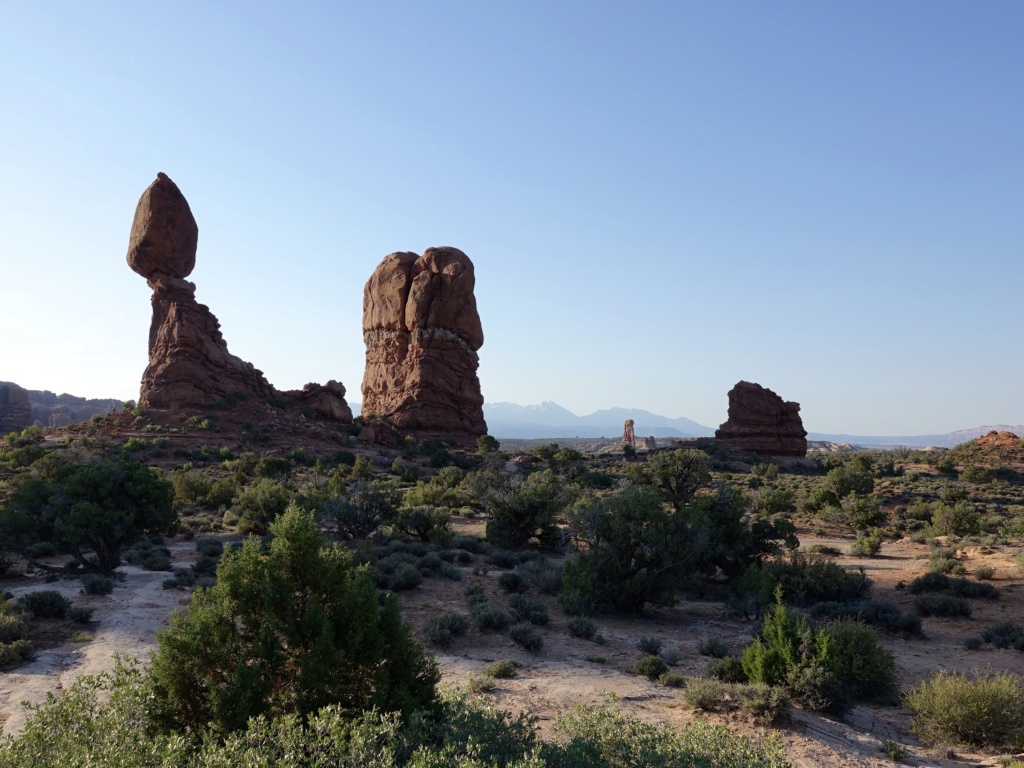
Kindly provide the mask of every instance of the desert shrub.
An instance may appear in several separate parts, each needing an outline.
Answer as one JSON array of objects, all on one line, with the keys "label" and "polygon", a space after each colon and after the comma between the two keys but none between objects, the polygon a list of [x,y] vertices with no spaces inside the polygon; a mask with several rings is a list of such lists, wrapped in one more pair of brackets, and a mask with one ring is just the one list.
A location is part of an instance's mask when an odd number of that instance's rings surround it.
[{"label": "desert shrub", "polygon": [[381,481],[359,480],[352,483],[346,491],[331,499],[324,506],[323,519],[329,529],[333,530],[339,538],[364,539],[374,533],[380,526],[393,517],[397,508],[399,496],[397,491],[391,486]]},{"label": "desert shrub", "polygon": [[39,540],[53,540],[62,551],[67,551],[85,570],[106,573],[112,572],[120,563],[122,550],[142,535],[176,532],[179,522],[172,505],[173,486],[147,466],[133,461],[122,461],[67,465],[58,470],[52,481],[30,478],[22,481],[0,509],[0,538],[9,548],[22,550]]},{"label": "desert shrub", "polygon": [[642,636],[637,643],[637,648],[646,654],[651,655],[658,655],[662,648],[662,642],[658,638],[651,636]]},{"label": "desert shrub", "polygon": [[826,555],[832,557],[839,557],[843,554],[841,549],[836,546],[816,544],[808,547],[803,551],[808,553]]},{"label": "desert shrub", "polygon": [[469,629],[469,620],[464,614],[453,612],[428,620],[424,626],[424,634],[430,644],[444,648],[450,646],[454,638],[464,636]]},{"label": "desert shrub", "polygon": [[549,615],[546,606],[541,602],[535,598],[520,594],[512,594],[509,599],[509,605],[517,618],[535,625],[547,625],[549,622]]},{"label": "desert shrub", "polygon": [[114,582],[111,578],[98,574],[84,574],[80,579],[82,586],[81,593],[88,595],[107,595],[113,592],[114,586]]},{"label": "desert shrub", "polygon": [[91,620],[94,609],[92,607],[82,606],[72,606],[69,610],[68,618],[77,623],[87,623]]},{"label": "desert shrub", "polygon": [[741,711],[761,725],[769,725],[784,721],[788,718],[790,710],[790,699],[785,689],[780,686],[771,686],[763,684],[739,685],[735,690]]},{"label": "desert shrub", "polygon": [[742,660],[736,656],[728,656],[723,658],[710,661],[705,668],[705,673],[708,677],[712,677],[726,683],[745,683],[748,679],[747,675],[743,668]]},{"label": "desert shrub", "polygon": [[218,509],[222,507],[231,507],[241,487],[240,483],[233,477],[215,480],[212,484],[205,498],[205,503],[210,507],[214,509]]},{"label": "desert shrub", "polygon": [[508,571],[500,575],[498,581],[499,587],[504,591],[508,593],[521,593],[527,591],[529,586],[525,578],[519,573],[515,571]]},{"label": "desert shrub", "polygon": [[855,555],[873,557],[877,555],[881,548],[883,537],[882,531],[876,528],[864,535],[859,535],[851,545],[851,553]]},{"label": "desert shrub", "polygon": [[998,588],[990,584],[973,582],[965,578],[952,578],[942,574],[931,572],[913,580],[909,587],[911,594],[917,594],[941,592],[953,597],[996,600],[1001,596]]},{"label": "desert shrub", "polygon": [[995,569],[990,566],[982,566],[977,568],[976,568],[973,575],[976,579],[985,581],[993,579],[995,575]]},{"label": "desert shrub", "polygon": [[516,567],[519,562],[518,557],[516,552],[508,550],[494,550],[488,554],[485,560],[487,564],[504,569],[511,569]]},{"label": "desert shrub", "polygon": [[212,487],[212,480],[206,472],[196,469],[178,469],[171,473],[171,483],[174,490],[174,497],[176,502],[188,504],[196,504],[204,502]]},{"label": "desert shrub", "polygon": [[163,580],[161,584],[163,589],[185,589],[190,588],[196,584],[196,577],[194,571],[190,568],[184,568],[182,569],[175,569],[171,578]]},{"label": "desert shrub", "polygon": [[725,690],[721,682],[716,679],[703,678],[691,676],[686,678],[685,685],[682,695],[684,700],[692,707],[705,711],[711,710],[718,706],[724,698]]},{"label": "desert shrub", "polygon": [[471,618],[478,629],[482,631],[505,631],[513,622],[512,617],[498,606],[485,600],[484,601],[472,603],[470,607]]},{"label": "desert shrub", "polygon": [[464,550],[473,554],[480,555],[486,555],[491,549],[491,545],[486,542],[470,536],[460,534],[456,534],[452,538],[450,543],[452,547]]},{"label": "desert shrub", "polygon": [[914,599],[915,608],[920,615],[926,617],[934,616],[947,617],[970,617],[972,612],[969,604],[965,599],[944,595],[921,595]]},{"label": "desert shrub", "polygon": [[697,650],[700,655],[721,659],[729,655],[729,648],[726,642],[720,638],[715,637],[703,638],[697,642]]},{"label": "desert shrub", "polygon": [[886,513],[880,508],[878,499],[874,496],[852,493],[841,499],[839,505],[826,507],[823,516],[828,520],[845,526],[853,531],[860,531],[883,525],[886,521]]},{"label": "desert shrub", "polygon": [[22,618],[11,610],[8,602],[0,602],[0,645],[12,643],[16,641],[24,638],[27,632],[27,628]]},{"label": "desert shrub", "polygon": [[668,666],[660,656],[652,654],[643,657],[634,664],[633,668],[633,672],[638,675],[647,677],[651,680],[657,680],[660,676],[668,671]]},{"label": "desert shrub", "polygon": [[543,645],[543,638],[540,632],[528,622],[514,625],[509,630],[509,637],[515,642],[526,650],[535,653],[541,649]]},{"label": "desert shrub", "polygon": [[1008,747],[1019,750],[1024,743],[1024,688],[1020,676],[1010,673],[982,672],[973,679],[957,671],[939,671],[919,686],[905,693],[905,702],[914,715],[911,730],[927,745],[953,742],[975,748],[993,748]]},{"label": "desert shrub", "polygon": [[685,683],[685,678],[680,674],[667,672],[658,677],[658,683],[664,687],[681,688]]},{"label": "desert shrub", "polygon": [[406,591],[416,588],[422,581],[422,575],[419,569],[409,563],[400,563],[390,575],[387,582],[387,588],[392,591]]},{"label": "desert shrub", "polygon": [[780,587],[785,600],[792,604],[804,606],[823,601],[846,602],[861,600],[867,597],[871,584],[866,575],[860,571],[848,571],[831,557],[818,554],[806,554],[794,551],[786,557],[780,557],[766,562],[760,567],[768,577],[768,594],[761,597],[769,599],[775,588]]},{"label": "desert shrub", "polygon": [[966,650],[979,650],[985,642],[980,636],[969,636],[964,639],[963,645]]},{"label": "desert shrub", "polygon": [[447,532],[451,517],[450,509],[426,505],[410,507],[403,507],[398,509],[391,518],[391,525],[397,530],[409,536],[415,537],[424,542],[436,540]]},{"label": "desert shrub", "polygon": [[557,595],[562,589],[562,566],[549,563],[543,559],[534,559],[517,565],[517,570],[539,593],[547,595]]},{"label": "desert shrub", "polygon": [[946,503],[940,503],[935,506],[932,518],[933,527],[936,533],[958,536],[968,536],[977,535],[982,532],[981,516],[973,504],[965,500],[959,500],[952,504]]},{"label": "desert shrub", "polygon": [[502,659],[495,661],[483,668],[482,673],[496,679],[507,679],[515,677],[517,673],[515,663],[507,659]]},{"label": "desert shrub", "polygon": [[328,703],[338,703],[349,712],[378,707],[382,711],[412,711],[432,704],[438,675],[435,665],[402,622],[397,601],[391,596],[381,598],[365,570],[353,568],[353,555],[338,546],[326,546],[313,516],[292,508],[270,526],[273,538],[266,553],[258,540],[250,539],[237,551],[224,555],[215,587],[196,591],[185,613],[173,613],[166,629],[157,634],[158,648],[152,659],[153,693],[160,711],[180,727],[208,729],[224,734],[246,726],[251,718],[264,713],[310,715]]},{"label": "desert shrub", "polygon": [[26,548],[25,553],[28,557],[37,560],[55,556],[59,553],[54,543],[50,541],[41,541],[33,544]]},{"label": "desert shrub", "polygon": [[0,643],[0,668],[4,668],[14,666],[33,659],[34,653],[31,643],[23,638],[9,643]]},{"label": "desert shrub", "polygon": [[487,495],[482,502],[492,515],[486,526],[487,540],[494,545],[506,549],[513,549],[527,545],[534,538],[543,546],[553,546],[557,540],[559,515],[567,500],[567,485],[550,470],[531,474],[523,480],[511,479],[508,486]]},{"label": "desert shrub", "polygon": [[1024,627],[1013,621],[1003,621],[986,628],[982,633],[982,638],[997,648],[1008,648],[1012,647],[1018,650],[1024,650]]},{"label": "desert shrub", "polygon": [[239,516],[238,530],[244,534],[265,535],[269,530],[269,525],[286,511],[294,498],[294,492],[279,482],[266,477],[260,477],[250,485],[240,491],[233,502],[232,511]]},{"label": "desert shrub", "polygon": [[131,546],[124,554],[124,558],[129,564],[138,566],[150,571],[171,571],[171,563],[169,557],[170,551],[163,547],[156,547],[150,540],[142,539]]},{"label": "desert shrub", "polygon": [[197,576],[203,576],[207,577],[214,576],[220,560],[220,558],[209,556],[203,556],[198,559],[191,567],[192,572]]},{"label": "desert shrub", "polygon": [[24,610],[39,618],[52,618],[61,619],[66,618],[72,602],[55,590],[43,590],[28,593],[18,598],[17,603]]},{"label": "desert shrub", "polygon": [[224,543],[218,539],[204,538],[196,541],[196,550],[201,556],[218,558],[224,553]]},{"label": "desert shrub", "polygon": [[960,470],[959,478],[965,482],[976,484],[983,484],[991,482],[994,477],[993,471],[988,468],[975,465],[969,465]]},{"label": "desert shrub", "polygon": [[257,460],[254,469],[256,477],[274,480],[286,480],[291,476],[292,470],[292,465],[290,460],[286,458],[279,458],[268,455],[264,455]]},{"label": "desert shrub", "polygon": [[917,635],[921,634],[921,617],[915,614],[902,612],[896,604],[886,601],[868,600],[848,603],[826,602],[814,604],[808,609],[812,616],[830,619],[852,618],[890,631]]},{"label": "desert shrub", "polygon": [[858,621],[850,619],[840,619],[829,624],[825,629],[833,648],[832,665],[841,680],[846,692],[856,700],[871,700],[895,703],[898,682],[895,660],[892,654],[879,644],[875,632],[869,627]]},{"label": "desert shrub", "polygon": [[584,617],[578,616],[570,619],[568,626],[569,632],[572,636],[586,640],[592,640],[596,634],[597,630],[596,625],[591,619]]}]

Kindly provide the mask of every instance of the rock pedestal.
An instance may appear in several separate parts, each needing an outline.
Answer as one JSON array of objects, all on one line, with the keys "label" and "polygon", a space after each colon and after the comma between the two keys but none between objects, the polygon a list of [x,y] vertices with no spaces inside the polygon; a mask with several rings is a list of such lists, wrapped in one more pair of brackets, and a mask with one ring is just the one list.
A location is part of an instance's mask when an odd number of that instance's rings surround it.
[{"label": "rock pedestal", "polygon": [[805,457],[807,449],[806,434],[799,413],[800,405],[794,402],[786,402],[774,392],[757,384],[741,381],[729,393],[728,419],[716,432],[716,442],[730,448],[759,455]]},{"label": "rock pedestal", "polygon": [[435,436],[476,437],[487,433],[478,375],[478,351],[483,343],[483,334],[474,294],[475,280],[473,264],[463,252],[452,247],[428,248],[421,257],[405,251],[387,255],[365,285],[363,307],[363,334],[366,347],[366,365],[362,386],[362,412],[367,419],[380,418],[406,432]]},{"label": "rock pedestal", "polygon": [[621,442],[623,446],[629,446],[635,448],[634,420],[630,419],[626,419],[624,422],[624,429]]}]

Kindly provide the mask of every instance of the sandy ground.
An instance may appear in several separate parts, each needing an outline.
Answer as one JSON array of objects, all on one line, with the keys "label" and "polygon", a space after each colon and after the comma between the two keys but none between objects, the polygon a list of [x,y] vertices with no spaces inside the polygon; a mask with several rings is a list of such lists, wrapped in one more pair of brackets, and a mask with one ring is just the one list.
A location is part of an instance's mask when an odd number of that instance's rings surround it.
[{"label": "sandy ground", "polygon": [[[643,635],[658,637],[664,649],[678,651],[679,661],[672,671],[686,675],[701,674],[708,660],[696,651],[700,639],[720,637],[736,652],[752,639],[753,626],[728,615],[720,603],[694,600],[635,619],[601,619],[596,622],[605,642],[599,644],[572,637],[567,631],[568,619],[557,608],[555,598],[545,597],[552,623],[543,628],[544,646],[536,655],[523,651],[504,635],[472,631],[438,656],[445,681],[460,684],[495,659],[511,659],[520,666],[516,678],[501,681],[487,696],[503,708],[535,714],[542,730],[549,731],[555,717],[576,702],[600,704],[613,692],[621,708],[646,720],[683,724],[696,716],[675,689],[663,687],[627,672],[642,654],[635,645]],[[111,669],[115,653],[145,659],[155,646],[154,633],[163,626],[170,612],[188,603],[185,592],[161,589],[167,575],[125,566],[118,570],[123,577],[110,597],[78,596],[79,581],[9,587],[16,595],[39,588],[53,588],[96,608],[90,643],[71,643],[41,652],[35,662],[0,677],[0,720],[7,735],[23,728],[25,713],[20,701],[41,702],[79,676]],[[924,619],[925,639],[903,638],[880,632],[882,642],[896,655],[904,686],[915,685],[935,670],[984,668],[1024,671],[1024,653],[986,648],[973,652],[963,650],[963,639],[997,621],[1024,617],[1024,584],[1012,559],[1015,547],[965,549],[960,555],[969,572],[982,565],[993,565],[1003,598],[995,602],[971,600],[974,614],[971,619]],[[910,714],[902,708],[861,704],[840,721],[795,709],[790,723],[776,730],[795,766],[887,766],[893,763],[878,751],[882,738],[898,741],[911,749],[906,765],[931,766],[997,765],[995,755],[958,755],[953,759],[939,758],[920,747],[909,730]],[[490,600],[504,606],[507,600],[497,587],[498,568],[474,576],[472,566],[464,568],[462,582],[427,578],[419,588],[401,595],[405,617],[419,631],[428,618],[451,611],[467,612],[464,589],[472,581],[483,583]],[[926,547],[905,541],[884,544],[881,558],[841,559],[848,568],[864,567],[875,583],[871,596],[892,601],[911,611],[914,596],[896,586],[927,571]],[[754,725],[733,708],[701,716],[756,737],[769,731]],[[172,558],[181,563],[196,558],[193,544],[172,545]],[[802,536],[803,546],[829,544],[848,551],[849,542]]]}]

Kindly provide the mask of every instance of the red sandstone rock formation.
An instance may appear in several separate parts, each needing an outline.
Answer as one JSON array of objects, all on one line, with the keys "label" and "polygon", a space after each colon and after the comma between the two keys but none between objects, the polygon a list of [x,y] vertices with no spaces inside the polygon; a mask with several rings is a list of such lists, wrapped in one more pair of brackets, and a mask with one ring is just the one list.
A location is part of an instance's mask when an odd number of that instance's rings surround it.
[{"label": "red sandstone rock formation", "polygon": [[7,382],[0,382],[0,436],[20,431],[33,424],[31,404],[26,390],[16,384]]},{"label": "red sandstone rock formation", "polygon": [[657,442],[655,436],[649,436],[644,438],[644,449],[648,451],[657,450]]},{"label": "red sandstone rock formation", "polygon": [[806,434],[799,413],[799,403],[785,402],[776,393],[757,384],[741,381],[729,393],[728,419],[716,432],[716,442],[731,448],[760,455],[805,457],[807,449]]},{"label": "red sandstone rock formation", "polygon": [[625,447],[627,445],[635,448],[634,420],[630,419],[626,419],[624,422],[624,427],[623,436],[621,442]]},{"label": "red sandstone rock formation", "polygon": [[473,264],[465,254],[454,247],[428,248],[421,257],[407,251],[386,256],[365,284],[363,308],[363,333],[366,346],[366,365],[362,387],[362,412],[366,418],[381,417],[401,430],[420,434],[475,437],[487,433],[477,369],[477,350],[483,345],[483,334],[474,296],[475,278]]},{"label": "red sandstone rock formation", "polygon": [[995,430],[990,430],[987,434],[979,438],[975,441],[978,445],[998,447],[1015,448],[1021,446],[1021,438],[1014,433],[1009,431],[999,432]]},{"label": "red sandstone rock formation", "polygon": [[[127,260],[130,267],[145,278],[154,292],[152,298],[153,314],[149,339],[149,364],[143,376],[139,402],[146,407],[204,407],[219,401],[252,398],[264,399],[281,396],[255,367],[230,353],[220,331],[220,324],[208,308],[195,300],[195,284],[184,280],[194,269],[198,235],[197,225],[186,200],[176,185],[162,172],[143,194],[138,203],[131,232]],[[315,418],[351,422],[351,412],[344,398],[344,386],[330,381],[326,386],[309,385],[301,391],[283,393],[286,400],[309,408]]]}]

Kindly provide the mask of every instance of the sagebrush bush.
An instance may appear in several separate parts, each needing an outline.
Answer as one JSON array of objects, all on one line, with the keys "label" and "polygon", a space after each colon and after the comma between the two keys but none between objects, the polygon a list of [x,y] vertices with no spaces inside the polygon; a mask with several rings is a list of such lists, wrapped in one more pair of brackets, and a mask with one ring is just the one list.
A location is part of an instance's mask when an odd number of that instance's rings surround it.
[{"label": "sagebrush bush", "polygon": [[195,541],[196,550],[201,556],[218,558],[223,554],[224,548],[223,542],[217,539],[207,538],[202,538]]},{"label": "sagebrush bush", "polygon": [[880,627],[889,631],[917,635],[922,635],[922,626],[921,617],[915,614],[902,612],[897,605],[888,601],[868,600],[848,603],[825,602],[812,605],[808,610],[813,617],[830,619],[851,618],[860,620],[867,624]]},{"label": "sagebrush bush", "polygon": [[873,557],[877,555],[880,551],[883,539],[883,535],[881,529],[876,528],[862,536],[858,536],[851,545],[851,553],[860,556]]},{"label": "sagebrush bush", "polygon": [[642,636],[637,643],[637,648],[646,654],[651,655],[655,655],[659,654],[662,648],[662,641],[656,637],[650,636]]},{"label": "sagebrush bush", "polygon": [[1018,675],[1006,672],[980,672],[973,678],[956,671],[940,671],[917,687],[909,690],[904,697],[907,707],[915,714],[911,729],[927,745],[953,742],[976,748],[998,748],[1007,747],[1018,749],[1024,747],[1024,684]]},{"label": "sagebrush bush", "polygon": [[921,616],[928,617],[932,616],[947,617],[970,617],[972,612],[970,605],[966,600],[948,595],[921,595],[914,599],[915,608]]},{"label": "sagebrush bush", "polygon": [[963,598],[996,600],[1000,598],[1000,591],[993,584],[981,583],[964,578],[952,578],[941,573],[931,572],[913,580],[909,587],[911,594],[917,594],[941,592],[953,597]]},{"label": "sagebrush bush", "polygon": [[597,630],[596,625],[591,619],[584,617],[578,616],[571,618],[568,625],[569,633],[574,636],[586,640],[592,640],[596,634]]},{"label": "sagebrush bush", "polygon": [[66,618],[72,602],[55,590],[42,590],[28,593],[18,598],[17,602],[25,610],[31,613],[38,618]]},{"label": "sagebrush bush", "polygon": [[433,645],[444,648],[450,646],[454,638],[464,636],[469,629],[469,618],[462,613],[452,612],[428,620],[424,626],[424,634],[428,642]]},{"label": "sagebrush bush", "polygon": [[743,683],[747,682],[748,678],[740,658],[736,656],[728,656],[723,658],[710,661],[705,668],[705,674],[709,677],[713,677],[726,683]]},{"label": "sagebrush bush", "polygon": [[509,597],[509,604],[516,617],[535,625],[547,625],[549,622],[549,615],[546,606],[537,599],[529,596],[518,594],[514,594]]},{"label": "sagebrush bush", "polygon": [[543,645],[543,638],[541,634],[534,626],[528,623],[521,623],[511,627],[509,631],[509,637],[515,642],[526,650],[535,653],[541,649]]},{"label": "sagebrush bush", "polygon": [[808,605],[823,601],[848,602],[866,599],[872,583],[862,571],[846,571],[833,557],[817,554],[805,554],[794,551],[787,557],[776,558],[764,564],[763,569],[768,576],[767,594],[763,596],[765,606],[769,603],[775,587],[781,587],[785,602],[797,605]]},{"label": "sagebrush bush", "polygon": [[482,673],[496,679],[506,679],[515,677],[517,673],[515,663],[507,659],[501,659],[493,662],[483,668]]},{"label": "sagebrush bush", "polygon": [[470,608],[472,620],[477,628],[482,631],[503,631],[513,624],[513,618],[498,606],[485,600],[471,604]]},{"label": "sagebrush bush", "polygon": [[406,591],[416,588],[422,581],[422,575],[418,569],[413,565],[409,563],[400,563],[389,577],[387,584],[387,588],[392,591]]},{"label": "sagebrush bush", "polygon": [[719,637],[710,637],[699,640],[697,646],[697,650],[700,655],[721,659],[729,655],[729,648],[727,643]]},{"label": "sagebrush bush", "polygon": [[984,630],[982,634],[982,638],[997,648],[1013,648],[1024,651],[1024,627],[1013,621],[1004,621],[996,624]]},{"label": "sagebrush bush", "polygon": [[790,697],[782,686],[771,686],[763,684],[737,685],[734,690],[742,712],[749,716],[756,722],[763,725],[769,725],[781,722],[788,718],[790,711]]},{"label": "sagebrush bush", "polygon": [[529,585],[526,579],[519,573],[515,571],[508,571],[501,574],[498,579],[498,584],[501,589],[508,593],[521,593],[529,590]]},{"label": "sagebrush bush", "polygon": [[88,595],[107,595],[113,592],[114,586],[114,582],[112,578],[98,574],[84,574],[80,579],[82,586],[81,593]]},{"label": "sagebrush bush", "polygon": [[649,655],[642,658],[635,663],[633,667],[634,674],[645,676],[652,680],[655,680],[668,671],[668,666],[658,655]]},{"label": "sagebrush bush", "polygon": [[685,679],[685,687],[682,694],[684,700],[692,707],[705,711],[711,710],[718,706],[724,698],[725,689],[722,683],[716,679],[712,679],[690,676]]},{"label": "sagebrush bush", "polygon": [[11,643],[24,638],[27,631],[27,627],[21,617],[10,611],[6,612],[0,612],[0,644]]},{"label": "sagebrush bush", "polygon": [[92,607],[84,606],[72,606],[69,610],[68,618],[77,623],[87,623],[91,620],[94,610]]}]

